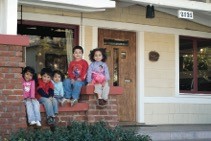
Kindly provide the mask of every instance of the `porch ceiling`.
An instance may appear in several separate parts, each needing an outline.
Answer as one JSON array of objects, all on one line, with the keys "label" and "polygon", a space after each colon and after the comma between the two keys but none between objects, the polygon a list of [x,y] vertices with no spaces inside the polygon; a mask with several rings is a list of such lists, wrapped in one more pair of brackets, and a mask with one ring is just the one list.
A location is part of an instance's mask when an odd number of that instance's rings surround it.
[{"label": "porch ceiling", "polygon": [[118,6],[120,6],[124,7],[134,5],[139,5],[146,6],[150,4],[154,5],[155,10],[170,14],[174,16],[177,16],[178,10],[189,10],[193,11],[194,17],[192,21],[206,26],[211,27],[211,0],[89,0],[85,2],[84,0],[18,0],[19,5],[30,5],[40,7],[44,7],[59,8],[63,9],[76,11],[81,12],[93,12],[104,11],[108,8],[115,8],[117,2]]},{"label": "porch ceiling", "polygon": [[[193,11],[194,16],[193,22],[201,24],[206,26],[211,27],[211,0],[117,0],[120,4],[126,6],[128,3],[128,6],[132,4],[136,4],[144,6],[146,6],[150,4],[154,5],[154,9],[158,11],[164,12],[170,14],[174,16],[177,16],[178,10],[188,10]],[[156,18],[156,15],[155,16]]]}]

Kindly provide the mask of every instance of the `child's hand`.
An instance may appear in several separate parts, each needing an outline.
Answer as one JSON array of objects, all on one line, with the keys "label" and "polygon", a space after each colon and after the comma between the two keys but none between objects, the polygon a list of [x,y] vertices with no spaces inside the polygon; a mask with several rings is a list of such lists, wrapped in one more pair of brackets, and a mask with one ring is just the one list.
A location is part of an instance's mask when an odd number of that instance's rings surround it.
[{"label": "child's hand", "polygon": [[77,78],[77,81],[82,81],[81,78]]},{"label": "child's hand", "polygon": [[53,101],[53,97],[49,97],[50,100]]},{"label": "child's hand", "polygon": [[76,81],[74,79],[71,79],[71,84],[72,84]]},{"label": "child's hand", "polygon": [[103,88],[104,87],[106,82],[104,81],[102,84]]},{"label": "child's hand", "polygon": [[93,85],[93,83],[91,82],[86,85]]}]

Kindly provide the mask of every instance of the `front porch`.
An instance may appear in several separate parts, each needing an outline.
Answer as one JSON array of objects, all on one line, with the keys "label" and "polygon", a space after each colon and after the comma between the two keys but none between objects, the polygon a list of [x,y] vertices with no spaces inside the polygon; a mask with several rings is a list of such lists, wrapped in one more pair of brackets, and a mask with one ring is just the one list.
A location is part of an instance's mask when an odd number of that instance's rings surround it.
[{"label": "front porch", "polygon": [[[8,136],[11,132],[18,130],[20,128],[27,128],[26,115],[25,110],[25,106],[23,102],[21,78],[23,76],[21,75],[22,67],[25,67],[24,52],[24,46],[28,46],[29,42],[29,38],[27,36],[5,35],[0,35],[0,88],[0,107],[1,111],[0,116],[0,126],[1,124],[0,132],[0,136],[4,137]],[[111,87],[110,92],[109,98],[108,105],[105,109],[101,109],[96,107],[96,99],[93,93],[95,87],[91,86],[87,86],[82,89],[81,94],[80,102],[73,107],[66,105],[66,107],[60,107],[59,112],[60,112],[57,118],[57,126],[65,126],[69,124],[72,120],[79,121],[86,121],[90,123],[93,123],[97,121],[103,121],[108,122],[109,125],[113,127],[117,125],[118,123],[117,101],[116,100],[118,95],[122,94],[123,90],[121,87]],[[43,126],[47,126],[46,121],[44,109],[41,105],[42,118],[42,122]]]}]

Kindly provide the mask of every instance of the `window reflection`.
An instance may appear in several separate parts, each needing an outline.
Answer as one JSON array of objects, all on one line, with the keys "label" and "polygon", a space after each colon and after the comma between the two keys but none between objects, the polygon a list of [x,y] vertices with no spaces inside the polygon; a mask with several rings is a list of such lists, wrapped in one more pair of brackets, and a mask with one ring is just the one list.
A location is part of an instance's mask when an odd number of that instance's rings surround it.
[{"label": "window reflection", "polygon": [[192,93],[205,93],[209,91],[210,93],[211,89],[211,40],[204,39],[190,38],[184,38],[180,37],[180,61],[179,59],[180,65],[180,90],[186,91],[190,91],[190,89]]},{"label": "window reflection", "polygon": [[181,39],[180,42],[180,90],[189,90],[193,89],[193,44],[191,40],[185,39]]},{"label": "window reflection", "polygon": [[26,64],[34,67],[38,73],[43,67],[49,67],[53,69],[58,69],[65,73],[67,72],[67,59],[66,46],[66,42],[65,38],[52,37],[54,38],[46,37],[34,36],[30,36],[30,46],[26,48]]},{"label": "window reflection", "polygon": [[114,53],[113,57],[113,61],[114,65],[113,63],[114,68],[113,73],[114,77],[113,75],[113,86],[119,86],[119,54],[118,56],[119,52],[119,49],[118,48],[114,48],[113,51],[113,55]]},{"label": "window reflection", "polygon": [[197,64],[198,68],[198,91],[211,91],[211,42],[207,41],[198,41],[197,45],[198,49],[197,53],[198,53],[197,57],[198,65]]}]

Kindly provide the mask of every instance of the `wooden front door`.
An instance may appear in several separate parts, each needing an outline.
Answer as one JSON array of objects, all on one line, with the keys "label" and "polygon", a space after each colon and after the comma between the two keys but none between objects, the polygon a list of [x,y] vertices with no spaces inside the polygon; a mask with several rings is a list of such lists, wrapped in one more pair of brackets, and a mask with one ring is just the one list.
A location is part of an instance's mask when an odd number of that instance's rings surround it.
[{"label": "wooden front door", "polygon": [[107,54],[108,57],[107,62],[109,69],[111,78],[110,83],[110,85],[116,86],[120,86],[124,88],[124,92],[123,95],[119,96],[118,97],[117,101],[118,105],[118,111],[119,121],[125,121],[134,122],[136,117],[136,112],[135,114],[136,108],[136,33],[134,32],[123,31],[104,29],[99,29],[98,32],[98,45],[99,47],[106,48]]}]

